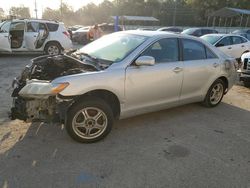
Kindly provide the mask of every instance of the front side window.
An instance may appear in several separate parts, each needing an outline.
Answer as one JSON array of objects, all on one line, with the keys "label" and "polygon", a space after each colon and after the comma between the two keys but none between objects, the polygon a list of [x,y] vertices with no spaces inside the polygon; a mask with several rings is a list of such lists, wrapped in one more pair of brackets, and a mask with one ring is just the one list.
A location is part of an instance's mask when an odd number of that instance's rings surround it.
[{"label": "front side window", "polygon": [[175,62],[179,60],[179,55],[178,40],[175,38],[169,38],[167,39],[162,39],[156,42],[147,49],[140,55],[143,56],[151,56],[155,58],[156,63],[173,62]]},{"label": "front side window", "polygon": [[11,22],[10,30],[13,31],[23,31],[25,27],[25,26],[24,22],[13,22],[12,24]]},{"label": "front side window", "polygon": [[3,33],[8,33],[9,31],[11,22],[3,22],[1,25],[0,32]]},{"label": "front side window", "polygon": [[197,41],[195,41],[188,39],[184,39],[182,40],[183,46],[183,57],[184,61],[195,60],[197,60],[206,59],[206,55],[205,48],[203,44]]},{"label": "front side window", "polygon": [[216,46],[219,47],[224,46],[228,46],[232,44],[230,37],[226,37],[224,38],[220,41],[218,42]]}]

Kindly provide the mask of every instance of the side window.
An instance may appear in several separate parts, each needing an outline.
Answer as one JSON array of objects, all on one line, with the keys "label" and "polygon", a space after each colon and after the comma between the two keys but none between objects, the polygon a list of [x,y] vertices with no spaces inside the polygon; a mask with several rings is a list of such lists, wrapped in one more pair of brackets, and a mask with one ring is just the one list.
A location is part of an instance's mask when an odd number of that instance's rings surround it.
[{"label": "side window", "polygon": [[248,37],[247,36],[244,38],[242,37],[241,36],[242,43],[245,43],[249,41],[246,39],[244,39]]},{"label": "side window", "polygon": [[205,29],[202,30],[202,35],[208,34],[211,33],[211,30]]},{"label": "side window", "polygon": [[206,53],[207,59],[213,59],[218,58],[217,55],[214,54],[214,51],[213,53],[211,49],[210,51],[210,49],[206,47]]},{"label": "side window", "polygon": [[202,32],[201,29],[199,29],[194,32],[194,36],[202,36]]},{"label": "side window", "polygon": [[206,58],[206,54],[204,45],[202,43],[188,39],[184,39],[182,40],[183,44],[183,57],[184,61],[195,60],[207,59]]},{"label": "side window", "polygon": [[44,23],[39,23],[39,30],[46,30],[46,27]]},{"label": "side window", "polygon": [[38,32],[39,24],[38,22],[28,22],[27,25],[27,32]]},{"label": "side window", "polygon": [[250,34],[247,34],[246,38],[249,40],[250,40]]},{"label": "side window", "polygon": [[10,31],[23,31],[25,26],[24,22],[12,22],[10,26]]},{"label": "side window", "polygon": [[51,23],[46,23],[47,26],[49,31],[52,32],[57,31],[59,26],[59,24]]},{"label": "side window", "polygon": [[3,23],[3,24],[0,29],[0,32],[4,33],[8,33],[9,31],[11,22],[7,22]]},{"label": "side window", "polygon": [[236,36],[232,36],[232,41],[234,45],[242,43],[241,37]]},{"label": "side window", "polygon": [[145,51],[140,55],[143,56],[151,56],[155,58],[156,63],[173,62],[175,62],[179,60],[179,55],[178,40],[175,38],[170,38],[166,39],[162,39],[156,42],[152,45]]},{"label": "side window", "polygon": [[219,42],[218,42],[216,46],[218,47],[231,45],[231,41],[230,37],[226,37],[224,38]]}]

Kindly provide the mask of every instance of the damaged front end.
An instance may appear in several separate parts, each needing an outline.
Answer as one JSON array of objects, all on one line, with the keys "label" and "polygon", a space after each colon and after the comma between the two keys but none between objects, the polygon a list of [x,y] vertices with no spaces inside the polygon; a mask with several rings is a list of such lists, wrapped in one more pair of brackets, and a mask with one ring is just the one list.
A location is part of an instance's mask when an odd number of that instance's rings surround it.
[{"label": "damaged front end", "polygon": [[56,122],[64,120],[65,109],[73,103],[73,98],[68,98],[62,99],[59,94],[60,92],[68,86],[67,83],[52,84],[52,80],[59,77],[69,75],[82,73],[99,70],[94,66],[67,55],[60,55],[56,56],[42,56],[31,60],[31,64],[27,65],[24,70],[19,77],[15,78],[11,86],[14,88],[12,95],[13,103],[10,114],[11,120],[18,119],[26,121],[37,121]]}]

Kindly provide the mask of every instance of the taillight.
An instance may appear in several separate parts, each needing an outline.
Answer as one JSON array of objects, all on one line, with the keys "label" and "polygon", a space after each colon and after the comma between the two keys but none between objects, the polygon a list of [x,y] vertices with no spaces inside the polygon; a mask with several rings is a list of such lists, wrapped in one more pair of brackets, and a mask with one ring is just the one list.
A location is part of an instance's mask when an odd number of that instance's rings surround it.
[{"label": "taillight", "polygon": [[70,37],[70,36],[69,32],[65,31],[62,33],[67,36],[69,39]]}]

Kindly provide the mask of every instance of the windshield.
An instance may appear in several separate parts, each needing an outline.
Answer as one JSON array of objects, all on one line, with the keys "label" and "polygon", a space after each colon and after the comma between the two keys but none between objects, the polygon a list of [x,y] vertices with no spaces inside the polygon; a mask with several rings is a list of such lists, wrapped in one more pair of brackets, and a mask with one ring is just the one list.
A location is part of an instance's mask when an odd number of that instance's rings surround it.
[{"label": "windshield", "polygon": [[222,38],[222,36],[218,36],[204,35],[206,36],[202,36],[201,38],[206,41],[213,45],[221,38]]},{"label": "windshield", "polygon": [[143,43],[147,38],[148,37],[138,35],[126,34],[121,34],[115,33],[117,34],[113,34],[105,36],[87,45],[80,49],[80,53],[88,54],[88,55],[98,59],[100,59],[113,62],[118,62],[122,60],[128,55],[135,49]]}]

